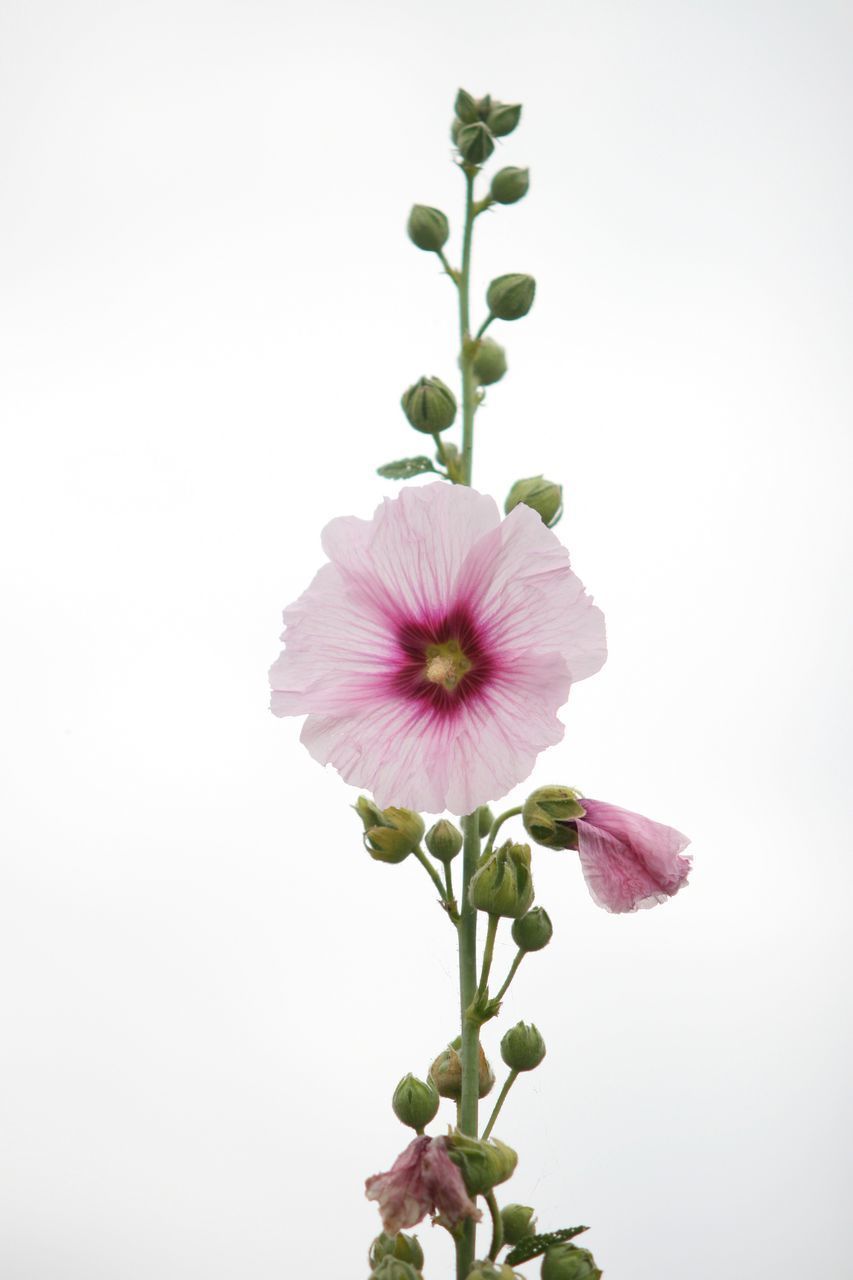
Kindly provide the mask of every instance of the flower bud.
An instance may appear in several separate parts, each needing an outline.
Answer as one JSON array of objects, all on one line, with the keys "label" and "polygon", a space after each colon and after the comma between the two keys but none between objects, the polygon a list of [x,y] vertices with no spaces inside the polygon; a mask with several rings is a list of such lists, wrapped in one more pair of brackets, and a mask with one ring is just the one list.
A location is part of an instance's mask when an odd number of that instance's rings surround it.
[{"label": "flower bud", "polygon": [[516,844],[508,840],[483,863],[472,877],[469,890],[469,902],[476,908],[492,915],[517,918],[525,914],[531,906],[534,898],[534,891],[530,867],[531,853],[529,846]]},{"label": "flower bud", "polygon": [[472,95],[460,88],[457,94],[454,108],[457,119],[464,124],[473,123],[479,119],[478,107],[476,102]]},{"label": "flower bud", "polygon": [[400,1232],[392,1236],[383,1232],[374,1241],[371,1247],[368,1260],[371,1268],[376,1269],[385,1257],[389,1257],[408,1263],[419,1271],[424,1265],[424,1254],[417,1237]]},{"label": "flower bud", "polygon": [[494,821],[494,815],[491,809],[487,804],[479,808],[478,813],[478,833],[481,838],[487,837],[490,831]]},{"label": "flower bud", "polygon": [[460,128],[457,139],[457,147],[465,162],[470,165],[479,166],[486,162],[494,150],[494,142],[491,134],[485,124],[479,121],[471,124],[465,124]]},{"label": "flower bud", "polygon": [[489,128],[495,137],[504,137],[513,132],[520,120],[522,109],[521,104],[505,104],[497,102],[492,105],[486,118]]},{"label": "flower bud", "polygon": [[486,122],[493,108],[493,103],[490,95],[486,95],[476,101],[476,107],[479,120]]},{"label": "flower bud", "polygon": [[526,832],[536,843],[548,848],[565,849],[577,849],[578,845],[575,820],[584,816],[585,812],[578,792],[572,788],[554,785],[538,788],[526,799],[522,813],[522,819]]},{"label": "flower bud", "polygon": [[453,1130],[446,1139],[448,1153],[461,1172],[470,1195],[483,1194],[508,1179],[514,1171],[517,1164],[517,1154],[510,1148],[496,1139],[482,1140],[465,1135]]},{"label": "flower bud", "polygon": [[510,1204],[501,1209],[501,1216],[503,1227],[504,1242],[509,1245],[515,1245],[526,1236],[534,1234],[536,1225],[534,1208],[517,1204]]},{"label": "flower bud", "polygon": [[463,845],[463,836],[456,826],[447,819],[441,819],[430,828],[426,835],[425,840],[427,848],[431,855],[439,861],[447,865],[458,855]]},{"label": "flower bud", "polygon": [[524,169],[512,166],[508,166],[498,171],[493,177],[491,182],[490,193],[493,200],[503,205],[510,205],[516,203],[526,195],[529,188],[529,169]]},{"label": "flower bud", "polygon": [[472,370],[477,383],[482,386],[494,384],[503,377],[507,369],[507,362],[504,349],[490,337],[484,337],[478,343],[471,365]]},{"label": "flower bud", "polygon": [[548,1249],[543,1259],[541,1270],[541,1280],[599,1280],[604,1273],[596,1266],[593,1256],[588,1250],[580,1248],[570,1243],[562,1243]]},{"label": "flower bud", "polygon": [[[433,1062],[429,1072],[429,1076],[440,1096],[457,1101],[461,1101],[462,1091],[462,1065],[459,1053],[461,1042],[458,1036]],[[495,1077],[481,1044],[478,1059],[478,1095],[481,1100],[489,1094],[495,1084]]]},{"label": "flower bud", "polygon": [[512,1071],[522,1072],[535,1069],[542,1061],[546,1053],[544,1040],[535,1025],[520,1022],[506,1032],[501,1042],[501,1055],[504,1062]]},{"label": "flower bud", "polygon": [[487,303],[491,314],[497,318],[507,321],[517,320],[527,315],[533,304],[536,285],[533,277],[525,274],[511,273],[496,278],[490,284],[487,291]]},{"label": "flower bud", "polygon": [[409,1073],[398,1083],[393,1095],[392,1108],[399,1121],[420,1133],[436,1116],[439,1106],[439,1096],[433,1083],[420,1080]]},{"label": "flower bud", "polygon": [[386,1255],[372,1273],[369,1280],[423,1280],[421,1273],[416,1267],[409,1262]]},{"label": "flower bud", "polygon": [[436,252],[441,250],[449,238],[449,226],[447,216],[437,208],[415,204],[410,213],[407,225],[408,237],[420,250]]},{"label": "flower bud", "polygon": [[401,862],[417,848],[423,836],[425,824],[419,815],[407,809],[391,808],[380,810],[363,795],[356,803],[355,807],[364,825],[364,843],[373,859],[393,864]]},{"label": "flower bud", "polygon": [[512,937],[519,949],[525,952],[533,952],[543,949],[550,941],[553,934],[553,927],[547,912],[541,907],[534,907],[524,915],[514,921],[511,929]]},{"label": "flower bud", "polygon": [[506,1264],[486,1260],[482,1262],[475,1261],[472,1269],[468,1274],[467,1280],[516,1280],[516,1272]]},{"label": "flower bud", "polygon": [[446,430],[455,420],[457,407],[455,397],[448,387],[438,377],[422,377],[404,393],[401,399],[402,408],[409,422],[415,429],[428,434],[434,434]]},{"label": "flower bud", "polygon": [[519,504],[527,505],[537,512],[545,525],[550,528],[558,522],[562,514],[562,487],[540,475],[518,481],[513,485],[505,502],[504,508],[507,515]]}]

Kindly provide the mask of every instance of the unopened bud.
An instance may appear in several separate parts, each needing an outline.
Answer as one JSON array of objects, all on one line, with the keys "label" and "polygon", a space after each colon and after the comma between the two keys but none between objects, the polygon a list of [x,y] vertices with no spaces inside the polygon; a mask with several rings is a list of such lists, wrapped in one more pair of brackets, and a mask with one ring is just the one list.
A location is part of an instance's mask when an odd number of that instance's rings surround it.
[{"label": "unopened bud", "polygon": [[481,838],[485,838],[489,833],[494,821],[494,815],[491,809],[487,804],[479,808],[478,813],[478,833]]},{"label": "unopened bud", "polygon": [[546,1053],[545,1042],[535,1025],[520,1022],[506,1032],[501,1042],[501,1055],[504,1062],[512,1071],[523,1072],[535,1069],[542,1061]]},{"label": "unopened bud", "polygon": [[528,845],[515,844],[508,840],[488,858],[472,877],[469,890],[469,902],[476,908],[492,915],[517,918],[525,914],[531,907],[534,897],[534,890],[530,866],[532,854]]},{"label": "unopened bud", "polygon": [[481,120],[475,123],[465,124],[460,128],[457,139],[457,147],[464,161],[469,165],[480,166],[488,160],[494,150],[494,141],[488,128]]},{"label": "unopened bud", "polygon": [[527,274],[511,273],[496,278],[490,284],[487,291],[487,303],[491,314],[497,318],[507,321],[515,321],[527,315],[533,304],[536,286],[534,278]]},{"label": "unopened bud", "polygon": [[464,1135],[455,1130],[446,1138],[448,1153],[461,1172],[467,1188],[471,1195],[483,1194],[508,1179],[514,1171],[517,1164],[517,1154],[505,1144],[495,1139],[482,1140]]},{"label": "unopened bud", "polygon": [[523,107],[519,104],[505,104],[496,102],[492,105],[487,118],[487,122],[492,133],[497,137],[503,137],[512,133],[519,123]]},{"label": "unopened bud", "polygon": [[528,797],[523,807],[522,820],[526,831],[535,842],[545,847],[559,849],[577,849],[578,845],[575,821],[584,816],[585,811],[578,791],[568,787],[552,785],[539,788]]},{"label": "unopened bud", "polygon": [[400,1232],[393,1236],[383,1233],[374,1240],[369,1253],[369,1265],[375,1270],[385,1257],[390,1257],[409,1264],[418,1270],[424,1265],[424,1254],[417,1237]]},{"label": "unopened bud", "polygon": [[435,434],[447,429],[455,420],[457,408],[455,397],[448,387],[437,377],[422,377],[404,393],[401,399],[402,408],[409,422],[416,430],[429,434]]},{"label": "unopened bud", "polygon": [[486,122],[493,108],[493,102],[490,95],[486,95],[476,101],[476,106],[478,117],[481,121]]},{"label": "unopened bud", "polygon": [[457,119],[464,124],[472,123],[476,122],[479,118],[478,110],[476,101],[471,94],[460,88],[457,94],[454,108]]},{"label": "unopened bud", "polygon": [[421,1273],[417,1268],[410,1263],[387,1255],[380,1262],[370,1276],[369,1280],[423,1280]]},{"label": "unopened bud", "polygon": [[416,204],[412,207],[407,224],[408,237],[421,250],[435,252],[440,251],[448,240],[449,234],[449,226],[447,216],[436,208]]},{"label": "unopened bud", "polygon": [[364,844],[373,859],[393,864],[401,862],[417,848],[423,836],[425,825],[421,816],[407,809],[393,808],[381,810],[371,801],[362,795],[354,806],[364,825]]},{"label": "unopened bud", "polygon": [[543,949],[551,940],[553,933],[552,923],[546,911],[541,907],[534,907],[524,915],[514,921],[511,929],[512,937],[519,949],[525,952],[533,952]]},{"label": "unopened bud", "polygon": [[510,205],[516,203],[526,195],[529,188],[529,169],[525,169],[509,166],[498,171],[492,178],[490,190],[491,197],[495,202],[505,205]]},{"label": "unopened bud", "polygon": [[[433,1061],[430,1069],[429,1076],[440,1096],[457,1101],[461,1101],[462,1091],[462,1064],[459,1050],[462,1042],[458,1038]],[[481,1044],[478,1055],[478,1095],[481,1100],[490,1093],[495,1083],[495,1077]]]},{"label": "unopened bud", "polygon": [[472,369],[476,382],[482,386],[494,384],[503,377],[507,369],[507,362],[504,349],[490,337],[484,337],[479,342],[471,364]]},{"label": "unopened bud", "polygon": [[439,861],[447,865],[458,855],[463,845],[463,836],[456,826],[447,819],[441,819],[430,828],[425,837],[426,846],[431,855]]},{"label": "unopened bud", "polygon": [[467,1280],[516,1280],[516,1272],[508,1265],[488,1260],[482,1262],[475,1261],[472,1269],[468,1274]]},{"label": "unopened bud", "polygon": [[501,1216],[503,1227],[504,1242],[509,1245],[516,1245],[525,1237],[535,1233],[536,1223],[533,1208],[517,1204],[510,1204],[501,1209]]},{"label": "unopened bud", "polygon": [[563,509],[562,498],[562,487],[540,475],[517,481],[512,487],[505,502],[505,513],[509,514],[515,507],[521,504],[528,506],[537,512],[545,525],[551,528],[561,519]]},{"label": "unopened bud", "polygon": [[599,1280],[604,1273],[596,1266],[593,1256],[588,1250],[580,1248],[570,1243],[561,1243],[548,1249],[542,1262],[541,1275],[542,1280]]},{"label": "unopened bud", "polygon": [[392,1097],[392,1107],[396,1116],[403,1124],[421,1132],[434,1119],[439,1107],[439,1096],[433,1083],[420,1080],[409,1073],[398,1084]]}]

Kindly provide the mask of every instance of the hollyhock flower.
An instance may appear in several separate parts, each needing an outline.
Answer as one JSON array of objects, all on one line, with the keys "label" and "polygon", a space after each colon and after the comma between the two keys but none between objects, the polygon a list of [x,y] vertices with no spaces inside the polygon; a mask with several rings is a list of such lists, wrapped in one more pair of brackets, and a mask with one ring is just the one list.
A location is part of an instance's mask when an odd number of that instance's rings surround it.
[{"label": "hollyhock flower", "polygon": [[301,740],[320,763],[333,763],[346,781],[372,791],[378,805],[463,814],[502,796],[529,774],[540,751],[560,740],[564,730],[557,716],[573,682],[596,673],[606,658],[603,618],[570,568],[568,552],[532,509],[519,504],[503,522],[494,501],[466,487],[437,483],[404,489],[399,497],[384,501],[371,520],[336,518],[323,531],[323,546],[329,559],[300,598],[284,612],[286,648],[270,671],[273,713],[281,716],[307,714]]},{"label": "hollyhock flower", "polygon": [[680,855],[691,841],[678,831],[637,814],[610,804],[582,797],[584,816],[576,819],[577,847],[585,880],[592,896],[598,905],[613,913],[623,913],[653,906],[670,898],[685,884],[691,865],[690,859]]},{"label": "hollyhock flower", "polygon": [[384,1229],[389,1235],[416,1225],[428,1214],[439,1213],[451,1229],[467,1217],[479,1221],[482,1215],[469,1196],[461,1173],[448,1154],[445,1139],[422,1136],[414,1139],[393,1164],[391,1170],[368,1178],[365,1185],[367,1198],[378,1202]]}]

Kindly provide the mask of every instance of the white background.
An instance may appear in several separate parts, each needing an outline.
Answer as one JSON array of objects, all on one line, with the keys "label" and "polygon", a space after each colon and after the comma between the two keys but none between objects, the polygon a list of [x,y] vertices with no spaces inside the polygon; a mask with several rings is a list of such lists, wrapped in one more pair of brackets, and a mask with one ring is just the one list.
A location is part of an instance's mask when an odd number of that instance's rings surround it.
[{"label": "white background", "polygon": [[[701,1280],[849,1274],[850,526],[852,10],[845,0],[810,3],[447,3],[6,2],[1,9],[2,520],[2,1111],[0,1269],[3,1280],[255,1280],[360,1276],[378,1215],[362,1198],[362,1178],[387,1166],[407,1139],[387,1105],[398,1076],[424,1070],[455,1029],[454,938],[419,867],[374,865],[362,851],[349,790],[298,746],[298,725],[267,714],[266,669],[278,652],[279,614],[320,565],[319,530],[335,514],[367,514],[393,486],[375,477],[375,465],[423,447],[398,410],[399,393],[422,372],[454,378],[453,287],[402,232],[412,200],[443,206],[459,231],[461,190],[446,134],[457,84],[525,104],[523,122],[498,159],[532,166],[530,197],[477,223],[475,296],[501,271],[532,271],[540,289],[529,319],[497,328],[512,368],[479,417],[475,484],[502,497],[515,477],[543,471],[566,485],[562,536],[609,621],[610,662],[571,696],[565,742],[539,762],[534,781],[564,781],[687,830],[696,856],[692,885],[671,904],[627,918],[594,908],[572,854],[537,853],[535,884],[557,927],[553,946],[521,967],[506,1014],[538,1022],[550,1049],[540,1072],[516,1086],[498,1131],[522,1150],[512,1196],[535,1205],[545,1229],[582,1221],[608,1280]],[[426,1224],[427,1280],[450,1276],[447,1246]]]}]

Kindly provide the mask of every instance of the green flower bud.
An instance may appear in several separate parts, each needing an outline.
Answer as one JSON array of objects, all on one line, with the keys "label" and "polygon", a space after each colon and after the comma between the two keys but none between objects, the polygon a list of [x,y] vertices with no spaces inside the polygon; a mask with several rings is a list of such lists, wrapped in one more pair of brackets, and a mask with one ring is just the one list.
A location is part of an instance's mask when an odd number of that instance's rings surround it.
[{"label": "green flower bud", "polygon": [[496,1139],[482,1140],[464,1135],[455,1130],[446,1139],[448,1153],[461,1172],[470,1195],[482,1194],[507,1180],[513,1173],[517,1164],[517,1154],[510,1148]]},{"label": "green flower bud", "polygon": [[[434,1061],[430,1067],[429,1076],[440,1096],[457,1101],[461,1101],[462,1091],[462,1065],[459,1053],[461,1042],[458,1036]],[[478,1095],[481,1100],[490,1093],[495,1083],[495,1076],[487,1059],[482,1045],[480,1045],[478,1060]]]},{"label": "green flower bud", "polygon": [[571,788],[560,786],[546,786],[537,789],[526,799],[522,813],[522,820],[526,831],[536,843],[548,848],[565,849],[578,849],[575,820],[582,817],[585,813],[579,792]]},{"label": "green flower bud", "polygon": [[436,252],[441,250],[449,238],[449,226],[447,217],[443,212],[435,208],[416,204],[412,207],[407,224],[408,237],[420,250]]},{"label": "green flower bud", "polygon": [[421,816],[407,809],[391,808],[380,811],[373,802],[362,795],[354,806],[364,825],[364,845],[375,860],[394,864],[403,861],[419,845],[424,833],[425,825]]},{"label": "green flower bud", "polygon": [[511,273],[496,278],[490,284],[487,291],[487,303],[492,316],[507,321],[515,321],[527,315],[533,304],[536,286],[534,278],[525,274]]},{"label": "green flower bud", "polygon": [[533,1208],[517,1204],[510,1204],[501,1209],[501,1216],[503,1227],[504,1242],[509,1245],[517,1245],[525,1236],[535,1234],[536,1224]]},{"label": "green flower bud", "polygon": [[513,485],[505,502],[504,507],[506,515],[520,504],[527,505],[537,512],[545,525],[550,528],[554,526],[560,519],[563,511],[561,486],[547,480],[542,475],[518,481]]},{"label": "green flower bud", "polygon": [[570,1243],[562,1243],[550,1248],[544,1256],[541,1269],[541,1280],[599,1280],[604,1273],[596,1266],[593,1256],[588,1250],[580,1248]]},{"label": "green flower bud", "polygon": [[455,419],[457,408],[455,397],[448,387],[437,377],[422,377],[404,393],[401,399],[402,408],[409,422],[416,430],[429,434],[434,434],[445,430],[451,426]]},{"label": "green flower bud", "polygon": [[377,1268],[385,1257],[390,1257],[409,1264],[418,1270],[424,1266],[424,1253],[417,1237],[400,1232],[395,1236],[391,1236],[383,1232],[374,1240],[369,1253],[369,1264],[373,1269]]},{"label": "green flower bud", "polygon": [[544,1058],[546,1051],[544,1040],[535,1025],[520,1022],[505,1033],[500,1045],[503,1062],[513,1071],[523,1072],[535,1069]]},{"label": "green flower bud", "polygon": [[497,137],[503,137],[512,133],[519,123],[523,107],[519,104],[505,104],[497,102],[492,105],[486,119],[491,132]]},{"label": "green flower bud", "polygon": [[421,1272],[409,1262],[386,1255],[372,1273],[369,1280],[423,1280]]},{"label": "green flower bud", "polygon": [[494,140],[486,125],[480,121],[464,125],[460,128],[457,139],[457,146],[465,162],[470,165],[479,166],[489,159],[494,150]]},{"label": "green flower bud", "polygon": [[523,916],[514,921],[511,929],[512,937],[519,949],[525,952],[533,952],[543,949],[550,941],[553,934],[552,922],[543,907],[534,907]]},{"label": "green flower bud", "polygon": [[476,107],[479,120],[486,122],[493,108],[493,103],[490,95],[486,95],[476,101]]},{"label": "green flower bud", "polygon": [[420,1080],[409,1073],[398,1084],[392,1097],[392,1107],[395,1114],[402,1123],[420,1132],[434,1119],[439,1107],[439,1096],[433,1083]]},{"label": "green flower bud", "polygon": [[473,97],[463,89],[460,88],[457,94],[454,108],[457,119],[464,124],[475,123],[479,118],[477,103]]},{"label": "green flower bud", "polygon": [[507,362],[504,349],[490,337],[485,337],[479,340],[471,366],[476,382],[482,386],[494,384],[503,377],[507,369]]},{"label": "green flower bud", "polygon": [[508,1265],[488,1260],[482,1262],[475,1261],[472,1269],[468,1274],[467,1280],[517,1280],[517,1273]]},{"label": "green flower bud", "polygon": [[510,205],[516,203],[526,195],[529,188],[529,169],[525,169],[509,166],[498,171],[492,178],[490,190],[491,197],[495,202],[505,205]]},{"label": "green flower bud", "polygon": [[458,855],[463,845],[463,836],[456,826],[447,819],[441,819],[430,828],[426,835],[425,840],[427,848],[431,855],[439,861],[447,865]]},{"label": "green flower bud", "polygon": [[469,891],[469,901],[476,908],[490,914],[517,919],[528,911],[534,899],[534,890],[530,868],[531,856],[530,846],[515,844],[509,839],[482,864],[472,878]]},{"label": "green flower bud", "polygon": [[486,805],[479,808],[478,813],[478,833],[481,838],[487,837],[490,831],[494,821],[494,815],[490,807]]}]

